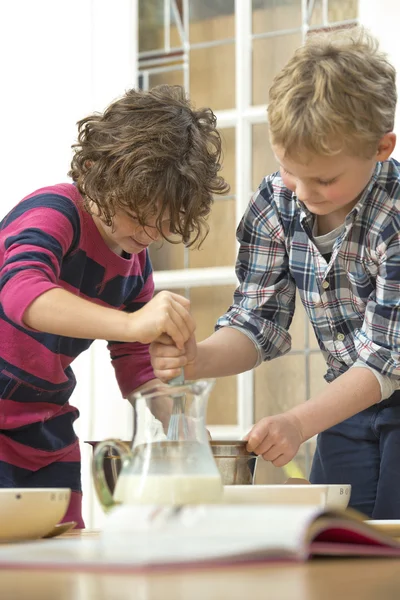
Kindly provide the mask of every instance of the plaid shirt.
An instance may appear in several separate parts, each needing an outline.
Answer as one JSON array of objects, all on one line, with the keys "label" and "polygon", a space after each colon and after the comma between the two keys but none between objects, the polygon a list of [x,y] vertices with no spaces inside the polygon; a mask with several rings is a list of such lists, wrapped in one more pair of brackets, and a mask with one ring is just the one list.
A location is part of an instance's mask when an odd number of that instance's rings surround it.
[{"label": "plaid shirt", "polygon": [[218,321],[216,327],[229,326],[239,328],[253,340],[259,352],[260,360],[269,360],[287,353],[291,347],[291,338],[288,330],[293,316],[297,289],[314,330],[328,367],[325,379],[330,382],[358,361],[385,376],[400,380],[400,163],[392,159],[377,165],[369,183],[356,205],[346,217],[343,233],[335,240],[329,265],[313,243],[312,232],[314,217],[289,189],[285,187],[278,172],[266,177],[250,202],[237,230],[237,236],[240,246],[236,268],[239,284],[234,296],[234,303]]}]

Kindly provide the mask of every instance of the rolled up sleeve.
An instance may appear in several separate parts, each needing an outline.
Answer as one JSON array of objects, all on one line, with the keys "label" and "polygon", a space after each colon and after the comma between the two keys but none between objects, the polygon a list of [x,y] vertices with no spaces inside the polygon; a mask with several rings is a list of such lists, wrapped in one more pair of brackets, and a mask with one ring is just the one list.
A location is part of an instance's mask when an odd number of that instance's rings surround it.
[{"label": "rolled up sleeve", "polygon": [[[359,360],[384,375],[400,381],[400,234],[391,235],[389,243],[382,241],[377,247],[379,266],[376,281],[376,292],[368,301],[363,324],[361,328],[355,332],[355,346]],[[388,231],[382,233],[382,240],[387,239]],[[399,231],[400,226],[389,225]]]},{"label": "rolled up sleeve", "polygon": [[[127,342],[109,341],[108,346],[112,364],[114,368],[117,381],[123,397],[126,398],[135,390],[146,382],[155,378],[151,362],[149,350],[149,344],[144,344],[137,342]],[[125,311],[131,313],[136,311],[143,307],[153,297],[154,291],[154,285],[150,260],[147,256],[147,259],[144,275],[145,281],[143,288],[136,298],[127,305]]]},{"label": "rolled up sleeve", "polygon": [[234,294],[234,302],[227,312],[217,321],[216,329],[229,326],[241,329],[253,340],[263,361],[269,360],[287,353],[291,347],[291,338],[288,332],[295,308],[295,284],[290,274],[283,227],[278,216],[278,212],[274,203],[272,185],[265,182],[251,200],[237,230],[237,239],[240,245],[236,267],[239,284]]}]

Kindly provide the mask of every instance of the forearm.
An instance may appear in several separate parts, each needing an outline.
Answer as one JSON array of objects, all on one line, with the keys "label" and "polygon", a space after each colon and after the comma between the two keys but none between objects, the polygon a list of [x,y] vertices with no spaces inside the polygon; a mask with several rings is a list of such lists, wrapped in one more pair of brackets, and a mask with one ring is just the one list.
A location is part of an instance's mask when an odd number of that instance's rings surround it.
[{"label": "forearm", "polygon": [[[164,425],[164,428],[168,428],[169,421],[172,410],[172,406],[173,402],[172,398],[168,396],[165,396],[160,398],[154,398],[149,406],[153,415]],[[148,381],[134,390],[128,396],[128,401],[132,404],[133,408],[135,403],[134,395],[140,392],[144,392],[156,386],[166,386],[167,384],[156,378]]]},{"label": "forearm", "polygon": [[101,306],[81,298],[61,288],[53,288],[43,293],[34,300],[25,311],[23,318],[24,323],[31,328],[40,331],[53,334],[86,339],[97,339],[127,341],[135,341],[129,338],[128,314],[118,310]]},{"label": "forearm", "polygon": [[256,364],[258,357],[257,351],[253,342],[243,333],[236,329],[229,327],[223,327],[215,332],[208,338],[198,344],[198,352],[196,360],[192,370],[188,374],[191,379],[195,379],[207,377],[223,377],[238,374],[252,369]]},{"label": "forearm", "polygon": [[288,413],[296,419],[301,430],[303,441],[304,441],[356,414],[380,401],[381,397],[381,391],[379,383],[373,373],[368,368],[350,369],[327,386],[320,394],[304,403],[293,408]]}]

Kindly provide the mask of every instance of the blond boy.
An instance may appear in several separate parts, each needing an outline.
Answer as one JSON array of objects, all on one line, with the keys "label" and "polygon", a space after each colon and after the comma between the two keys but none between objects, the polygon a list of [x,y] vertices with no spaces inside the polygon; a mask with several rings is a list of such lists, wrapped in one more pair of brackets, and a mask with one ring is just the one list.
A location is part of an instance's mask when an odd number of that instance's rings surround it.
[{"label": "blond boy", "polygon": [[263,361],[282,356],[290,350],[291,342],[288,330],[294,313],[296,289],[312,324],[327,365],[326,379],[330,384],[322,392],[284,413],[262,418],[247,435],[248,447],[278,467],[286,464],[295,456],[303,442],[318,434],[317,448],[310,477],[313,483],[352,483],[351,505],[374,518],[400,518],[400,397],[400,243],[400,165],[390,157],[395,147],[394,120],[396,101],[395,71],[372,37],[361,29],[311,36],[276,77],[271,88],[268,115],[271,144],[281,170],[265,178],[251,200],[237,231],[240,247],[237,265],[238,285],[231,308],[218,320],[216,333],[197,345],[192,337],[182,352],[161,338],[150,347],[155,374],[165,380],[176,375],[178,367],[184,364],[186,377],[225,376],[249,370]]}]

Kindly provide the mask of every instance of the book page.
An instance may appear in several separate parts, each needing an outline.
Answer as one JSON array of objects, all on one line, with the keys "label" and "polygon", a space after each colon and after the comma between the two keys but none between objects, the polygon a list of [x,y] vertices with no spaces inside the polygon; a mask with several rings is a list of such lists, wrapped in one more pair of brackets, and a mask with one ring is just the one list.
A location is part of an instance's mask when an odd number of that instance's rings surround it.
[{"label": "book page", "polygon": [[0,565],[11,564],[58,565],[79,567],[108,566],[113,567],[120,566],[141,567],[151,565],[181,564],[205,561],[228,561],[246,557],[269,556],[275,559],[294,558],[301,560],[307,559],[308,549],[304,542],[309,525],[322,511],[314,506],[304,506],[214,505],[175,507],[142,506],[118,506],[108,517],[104,530],[98,539],[70,538],[45,540],[0,546]]},{"label": "book page", "polygon": [[107,517],[105,527],[98,537],[88,536],[59,538],[14,544],[0,544],[0,566],[39,567],[60,567],[80,570],[101,569],[117,570],[124,569],[130,570],[177,565],[181,566],[201,563],[212,565],[257,559],[290,560],[306,560],[311,553],[323,554],[362,555],[400,554],[400,545],[362,522],[362,516],[352,511],[326,511],[315,506],[275,505],[197,505],[177,507],[139,505],[133,506],[117,506]]}]

